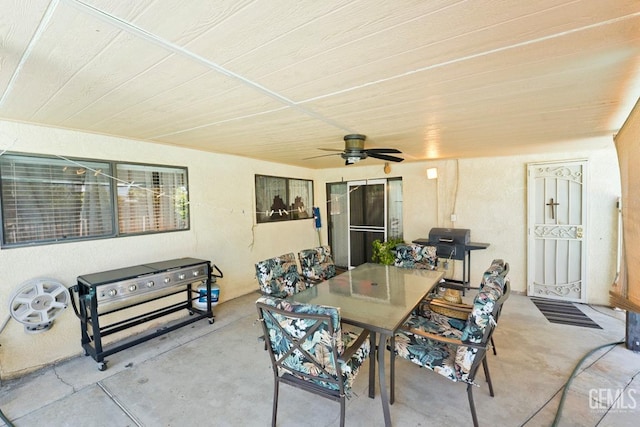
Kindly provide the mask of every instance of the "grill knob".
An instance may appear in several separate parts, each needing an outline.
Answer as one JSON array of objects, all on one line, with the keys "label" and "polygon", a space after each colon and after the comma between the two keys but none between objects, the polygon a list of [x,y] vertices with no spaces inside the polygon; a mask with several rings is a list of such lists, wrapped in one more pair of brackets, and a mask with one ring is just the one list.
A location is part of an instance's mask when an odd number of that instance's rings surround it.
[{"label": "grill knob", "polygon": [[152,281],[150,281],[146,283],[147,288],[151,288],[156,284]]},{"label": "grill knob", "polygon": [[137,289],[137,285],[135,284],[131,284],[128,289],[129,289],[130,292],[132,292],[136,290]]},{"label": "grill knob", "polygon": [[183,272],[182,274],[178,274],[180,275],[178,276],[180,280],[184,280],[186,277],[186,276]]},{"label": "grill knob", "polygon": [[108,291],[108,295],[112,297],[117,295],[117,289],[111,289]]},{"label": "grill knob", "polygon": [[168,283],[172,280],[168,277],[164,278],[164,283]]},{"label": "grill knob", "polygon": [[195,270],[197,271],[193,271],[192,275],[195,277],[197,277],[199,275],[199,271]]}]

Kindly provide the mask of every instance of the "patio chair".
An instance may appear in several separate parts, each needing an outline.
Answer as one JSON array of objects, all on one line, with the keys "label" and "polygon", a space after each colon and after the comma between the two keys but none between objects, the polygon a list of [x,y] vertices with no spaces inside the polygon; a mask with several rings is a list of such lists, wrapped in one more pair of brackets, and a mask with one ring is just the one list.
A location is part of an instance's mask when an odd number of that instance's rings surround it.
[{"label": "patio chair", "polygon": [[[420,315],[430,320],[429,325],[440,325],[440,327],[426,332],[440,333],[442,325],[448,325],[454,329],[449,330],[457,339],[461,336],[464,325],[464,320],[466,320],[473,307],[460,301],[453,301],[448,298],[446,292],[443,297],[427,298],[427,304],[422,304]],[[500,259],[495,259],[483,275],[483,278],[479,287],[474,289],[482,289],[488,277],[502,276],[504,280],[508,280],[507,275],[509,271],[509,264]],[[492,336],[490,341],[493,354],[497,356],[497,350]],[[450,289],[450,282],[442,282],[438,287]],[[498,321],[500,311],[495,315],[495,320]],[[463,322],[453,320],[453,319],[459,319]],[[455,283],[453,289],[457,289]]]},{"label": "patio chair", "polygon": [[302,274],[302,276],[309,281],[318,283],[335,276],[336,274],[336,269],[334,261],[331,254],[331,250],[329,246],[320,246],[315,248],[305,249],[298,253]]},{"label": "patio chair", "polygon": [[459,337],[450,329],[438,333],[428,332],[435,327],[429,324],[431,320],[419,315],[412,315],[399,330],[391,344],[393,348],[391,364],[391,394],[393,400],[395,380],[394,369],[395,356],[401,357],[441,375],[454,382],[467,383],[467,394],[474,426],[478,427],[478,422],[472,392],[477,371],[482,364],[491,397],[495,396],[486,357],[487,349],[496,325],[496,319],[510,293],[509,281],[502,275],[487,275],[484,280],[484,285],[474,299],[473,305]]},{"label": "patio chair", "polygon": [[259,318],[265,335],[274,374],[274,390],[272,416],[272,426],[276,425],[279,389],[281,383],[290,385],[340,403],[340,425],[345,426],[345,398],[349,395],[352,385],[361,365],[369,355],[371,347],[371,339],[369,331],[364,330],[360,334],[342,330],[339,308],[297,303],[264,295],[256,301]]},{"label": "patio chair", "polygon": [[[437,248],[434,246],[414,244],[400,243],[394,248],[395,254],[394,266],[404,268],[411,268],[433,270],[437,270],[438,263]],[[423,307],[429,304],[430,299],[425,299],[420,304],[414,314],[419,314],[424,310]]]},{"label": "patio chair", "polygon": [[437,269],[438,260],[435,246],[430,246],[402,243],[395,246],[395,258],[394,263],[395,267],[426,269],[433,270]]},{"label": "patio chair", "polygon": [[296,260],[294,253],[288,253],[276,257],[257,262],[255,265],[256,271],[256,275],[260,288],[261,294],[282,298],[289,296],[313,286],[313,283],[305,280],[300,276]]}]

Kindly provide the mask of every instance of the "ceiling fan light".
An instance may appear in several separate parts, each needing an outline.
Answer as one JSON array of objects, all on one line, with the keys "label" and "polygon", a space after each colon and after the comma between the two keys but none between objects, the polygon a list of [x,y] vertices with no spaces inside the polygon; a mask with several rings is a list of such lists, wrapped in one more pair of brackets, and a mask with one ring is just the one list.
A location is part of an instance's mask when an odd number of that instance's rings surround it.
[{"label": "ceiling fan light", "polygon": [[350,164],[354,164],[360,161],[361,158],[359,157],[354,156],[350,156],[346,158],[347,163]]}]

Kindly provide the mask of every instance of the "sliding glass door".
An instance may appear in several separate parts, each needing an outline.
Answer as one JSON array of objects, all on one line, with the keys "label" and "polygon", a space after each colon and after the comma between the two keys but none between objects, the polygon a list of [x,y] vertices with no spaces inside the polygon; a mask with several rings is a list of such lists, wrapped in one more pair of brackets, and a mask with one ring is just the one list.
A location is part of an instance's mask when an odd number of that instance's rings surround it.
[{"label": "sliding glass door", "polygon": [[386,225],[386,214],[387,210],[386,197],[386,180],[378,180],[374,181],[356,181],[348,183],[349,239],[349,268],[371,261],[372,255],[372,241],[377,240],[385,241],[387,236]]},{"label": "sliding glass door", "polygon": [[329,244],[331,245],[335,261],[338,266],[351,268],[367,262],[371,262],[372,254],[372,242],[377,239],[383,241],[391,237],[402,237],[402,183],[401,179],[388,180],[384,179],[333,183],[327,185],[329,222]]}]

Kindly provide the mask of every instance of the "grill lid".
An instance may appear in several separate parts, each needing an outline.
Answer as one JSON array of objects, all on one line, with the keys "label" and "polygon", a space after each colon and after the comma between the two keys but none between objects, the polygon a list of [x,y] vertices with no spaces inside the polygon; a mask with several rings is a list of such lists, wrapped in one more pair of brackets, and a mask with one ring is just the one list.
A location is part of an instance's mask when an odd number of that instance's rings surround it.
[{"label": "grill lid", "polygon": [[429,242],[433,244],[441,243],[442,244],[454,244],[465,245],[470,242],[470,229],[452,228],[432,228],[429,233]]},{"label": "grill lid", "polygon": [[78,280],[88,285],[99,285],[107,283],[139,277],[145,275],[154,273],[157,271],[150,267],[142,265],[134,266],[96,273],[83,275],[78,277]]}]

